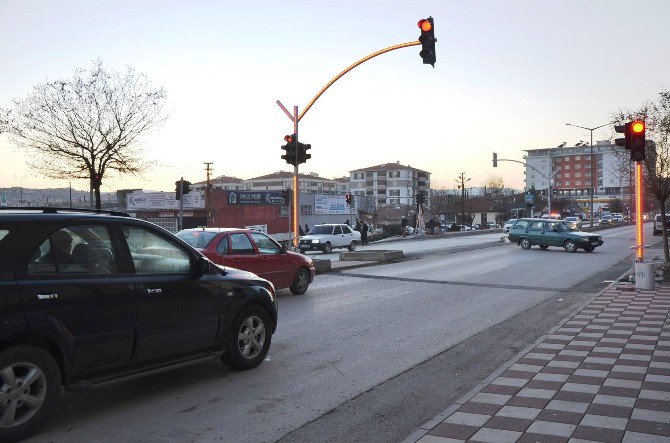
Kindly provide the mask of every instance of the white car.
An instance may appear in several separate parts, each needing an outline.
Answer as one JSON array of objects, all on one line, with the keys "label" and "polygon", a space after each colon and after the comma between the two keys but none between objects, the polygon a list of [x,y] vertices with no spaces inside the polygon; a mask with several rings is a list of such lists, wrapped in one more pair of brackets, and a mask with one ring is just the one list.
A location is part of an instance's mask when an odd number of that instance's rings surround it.
[{"label": "white car", "polygon": [[503,225],[503,232],[508,233],[511,227],[516,223],[517,219],[514,218],[509,220]]},{"label": "white car", "polygon": [[319,250],[325,253],[329,253],[335,248],[346,248],[350,251],[354,251],[356,247],[361,241],[361,236],[360,232],[353,230],[346,224],[324,224],[320,225],[316,225],[310,230],[308,235],[301,236],[299,240],[299,248],[301,253],[312,250]]},{"label": "white car", "polygon": [[[657,214],[654,218],[653,225],[653,236],[662,235],[663,230],[662,225],[661,214]],[[670,215],[666,213],[666,227],[670,227]]]}]

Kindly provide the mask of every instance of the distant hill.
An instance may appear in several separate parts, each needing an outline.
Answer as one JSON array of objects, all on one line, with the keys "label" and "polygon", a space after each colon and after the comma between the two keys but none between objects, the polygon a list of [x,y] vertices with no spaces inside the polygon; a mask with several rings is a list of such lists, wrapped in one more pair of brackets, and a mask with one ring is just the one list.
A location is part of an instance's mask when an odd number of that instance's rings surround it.
[{"label": "distant hill", "polygon": [[[36,189],[15,187],[9,188],[0,188],[0,205],[5,206],[57,206],[68,207],[70,204],[70,188],[58,188]],[[73,206],[88,206],[89,202],[89,195],[88,191],[84,191],[72,189],[72,196],[71,197]],[[116,192],[101,192],[101,203],[116,202]]]}]

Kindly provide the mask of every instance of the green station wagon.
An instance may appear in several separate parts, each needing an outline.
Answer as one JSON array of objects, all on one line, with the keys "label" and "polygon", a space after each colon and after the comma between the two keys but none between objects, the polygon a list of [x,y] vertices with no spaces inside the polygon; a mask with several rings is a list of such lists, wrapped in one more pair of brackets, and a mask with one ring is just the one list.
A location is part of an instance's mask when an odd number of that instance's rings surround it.
[{"label": "green station wagon", "polygon": [[534,245],[538,245],[542,249],[546,249],[550,246],[562,247],[568,252],[576,252],[579,248],[583,249],[587,252],[591,252],[597,247],[603,244],[602,237],[597,235],[571,228],[562,221],[558,220],[528,219],[520,219],[509,229],[509,237],[510,241],[517,243],[524,249],[529,249]]}]

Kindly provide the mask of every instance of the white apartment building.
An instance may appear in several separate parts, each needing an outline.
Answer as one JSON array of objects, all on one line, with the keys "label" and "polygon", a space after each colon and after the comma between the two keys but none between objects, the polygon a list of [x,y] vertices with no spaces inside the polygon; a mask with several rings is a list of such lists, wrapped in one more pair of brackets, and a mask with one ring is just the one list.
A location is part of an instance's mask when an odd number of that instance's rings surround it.
[{"label": "white apartment building", "polygon": [[[402,165],[399,161],[395,163],[389,163],[350,171],[350,189],[352,194],[357,195],[374,197],[376,206],[385,205],[416,205],[416,194],[420,191],[426,191],[430,190],[430,173],[407,165]],[[429,191],[426,198],[430,198]]]}]

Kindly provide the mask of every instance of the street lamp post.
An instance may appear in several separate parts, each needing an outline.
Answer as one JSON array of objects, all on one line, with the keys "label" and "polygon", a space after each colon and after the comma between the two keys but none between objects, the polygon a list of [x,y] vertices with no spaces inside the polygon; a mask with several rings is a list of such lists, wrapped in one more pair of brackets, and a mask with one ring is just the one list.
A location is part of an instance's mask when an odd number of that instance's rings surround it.
[{"label": "street lamp post", "polygon": [[594,130],[613,124],[611,123],[607,123],[593,128],[589,128],[569,123],[566,123],[567,126],[571,126],[583,129],[590,131],[590,163],[591,181],[590,204],[590,227],[593,228],[593,211],[594,197],[595,189],[597,189],[597,172],[594,177],[593,164],[593,132]]}]

